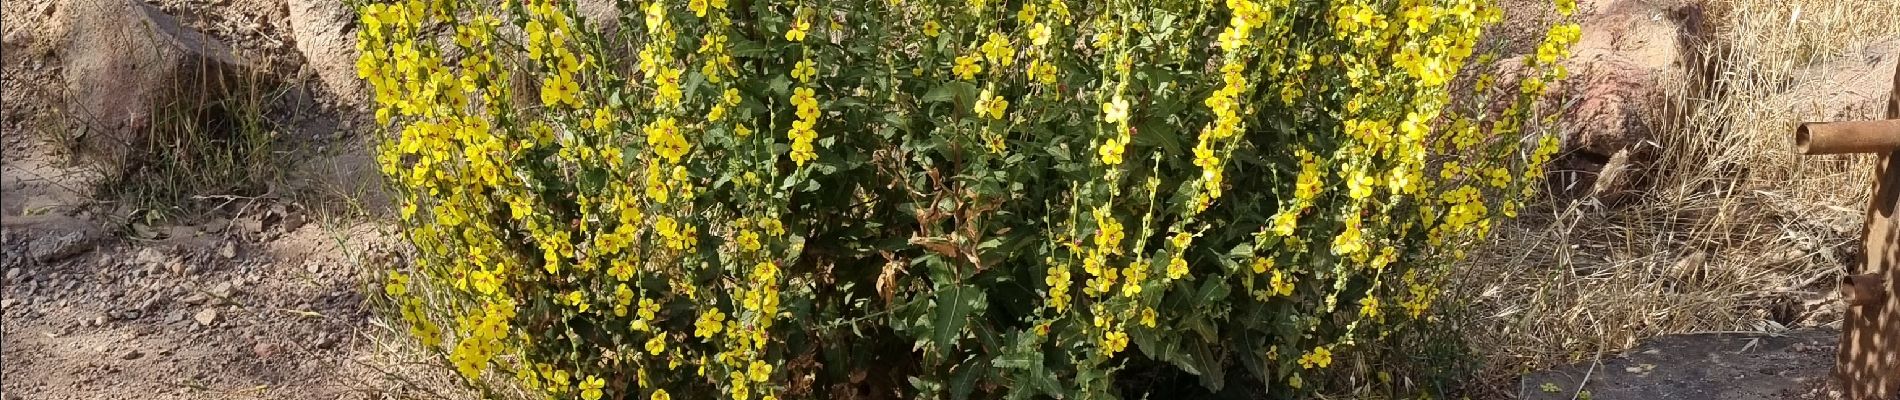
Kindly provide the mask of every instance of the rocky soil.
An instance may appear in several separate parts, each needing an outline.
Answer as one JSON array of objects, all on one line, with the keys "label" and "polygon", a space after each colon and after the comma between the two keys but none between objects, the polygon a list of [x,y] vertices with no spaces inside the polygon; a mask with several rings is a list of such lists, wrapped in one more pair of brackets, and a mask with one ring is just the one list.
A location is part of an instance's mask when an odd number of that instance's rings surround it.
[{"label": "rocky soil", "polygon": [[379,333],[362,296],[364,270],[350,255],[375,254],[379,249],[342,250],[331,235],[351,235],[353,247],[377,242],[371,232],[338,231],[314,224],[284,231],[279,239],[255,242],[223,238],[227,228],[209,224],[179,228],[201,232],[159,241],[121,241],[76,218],[59,214],[31,216],[9,214],[4,243],[6,284],[0,307],[4,307],[5,388],[8,399],[125,398],[358,398],[346,394],[373,386],[359,354],[370,348]]},{"label": "rocky soil", "polygon": [[233,199],[244,212],[208,216],[185,223],[147,225],[118,223],[66,187],[84,179],[84,174],[58,173],[63,168],[40,143],[11,134],[6,137],[0,244],[5,285],[0,285],[5,379],[0,384],[1,399],[368,399],[431,391],[430,384],[397,379],[384,372],[399,372],[411,380],[429,377],[430,368],[413,363],[417,354],[371,313],[365,290],[396,252],[379,225],[321,218],[290,201],[278,199]]},{"label": "rocky soil", "polygon": [[[0,380],[0,399],[324,399],[443,398],[448,382],[372,311],[371,289],[397,249],[383,224],[375,223],[377,178],[362,151],[363,134],[351,126],[362,118],[353,75],[350,21],[342,2],[306,0],[0,0],[0,100],[7,104],[0,116],[0,222],[0,309],[5,380]],[[174,78],[211,70],[269,84],[267,119],[278,132],[284,158],[296,158],[285,180],[260,197],[207,194],[189,200],[209,211],[156,220],[147,212],[95,196],[94,188],[107,171],[99,154],[75,155],[74,142],[97,148],[94,137],[132,143],[152,119],[138,111],[178,102],[177,93],[215,97],[226,93],[216,80]]]}]

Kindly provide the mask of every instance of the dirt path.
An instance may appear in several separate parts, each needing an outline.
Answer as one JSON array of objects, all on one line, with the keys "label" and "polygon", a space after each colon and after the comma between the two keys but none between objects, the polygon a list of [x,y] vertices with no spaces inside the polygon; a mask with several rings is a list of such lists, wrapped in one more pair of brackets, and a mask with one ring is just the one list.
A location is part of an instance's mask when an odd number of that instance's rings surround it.
[{"label": "dirt path", "polygon": [[111,232],[107,220],[75,207],[79,201],[60,185],[75,174],[53,163],[38,146],[16,136],[6,139],[3,208],[4,289],[0,291],[0,308],[4,308],[4,383],[0,383],[3,399],[357,399],[386,398],[413,391],[426,398],[427,390],[414,390],[379,371],[400,369],[427,377],[426,368],[412,364],[417,353],[404,348],[369,311],[364,292],[391,243],[374,225],[314,222],[296,206],[263,200],[237,218],[204,220],[195,224]]},{"label": "dirt path", "polygon": [[97,167],[73,163],[54,144],[67,120],[60,108],[62,55],[83,45],[63,39],[71,27],[63,14],[70,1],[0,0],[5,4],[1,87],[7,105],[0,117],[0,272],[0,329],[4,379],[0,379],[0,399],[325,399],[458,398],[434,395],[450,385],[391,329],[373,317],[366,294],[394,243],[375,222],[325,220],[317,210],[361,205],[301,198],[313,193],[379,205],[377,198],[356,198],[378,182],[361,149],[336,151],[355,145],[348,119],[322,104],[336,103],[309,89],[287,20],[289,11],[282,0],[172,1],[147,2],[194,28],[231,45],[265,71],[289,83],[269,115],[294,163],[279,188],[298,194],[263,199],[207,197],[193,202],[230,203],[209,214],[154,226],[137,225],[139,213],[91,197]]}]

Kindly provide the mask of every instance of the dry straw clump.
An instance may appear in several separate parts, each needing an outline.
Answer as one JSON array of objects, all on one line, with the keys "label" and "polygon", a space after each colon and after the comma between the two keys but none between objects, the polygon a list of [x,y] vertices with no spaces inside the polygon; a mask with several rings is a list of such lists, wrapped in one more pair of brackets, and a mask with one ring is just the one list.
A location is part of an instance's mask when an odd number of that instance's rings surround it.
[{"label": "dry straw clump", "polygon": [[1495,235],[1493,244],[1473,256],[1458,289],[1469,304],[1469,323],[1490,328],[1477,329],[1497,377],[1628,348],[1641,339],[1665,334],[1702,331],[1767,330],[1838,323],[1828,284],[1854,256],[1862,211],[1869,195],[1871,156],[1802,157],[1789,151],[1792,128],[1799,121],[1879,118],[1900,37],[1900,2],[1885,0],[1711,0],[1703,2],[1704,26],[1688,52],[1696,55],[1687,70],[1666,78],[1664,106],[1652,119],[1660,158],[1641,172],[1646,183],[1636,200],[1610,207],[1594,199],[1549,201]]}]

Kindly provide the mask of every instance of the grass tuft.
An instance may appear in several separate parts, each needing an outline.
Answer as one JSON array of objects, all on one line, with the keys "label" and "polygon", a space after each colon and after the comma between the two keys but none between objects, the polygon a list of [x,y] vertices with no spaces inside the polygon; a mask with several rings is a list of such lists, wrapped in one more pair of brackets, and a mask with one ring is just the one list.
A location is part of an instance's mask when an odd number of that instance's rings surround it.
[{"label": "grass tuft", "polygon": [[279,129],[267,115],[270,106],[288,91],[261,74],[237,74],[223,98],[210,98],[208,94],[197,93],[172,96],[170,102],[155,106],[152,122],[139,140],[130,141],[119,165],[101,165],[105,173],[97,188],[100,199],[118,202],[133,209],[171,216],[203,212],[217,208],[219,199],[268,195],[284,175],[279,143]]}]

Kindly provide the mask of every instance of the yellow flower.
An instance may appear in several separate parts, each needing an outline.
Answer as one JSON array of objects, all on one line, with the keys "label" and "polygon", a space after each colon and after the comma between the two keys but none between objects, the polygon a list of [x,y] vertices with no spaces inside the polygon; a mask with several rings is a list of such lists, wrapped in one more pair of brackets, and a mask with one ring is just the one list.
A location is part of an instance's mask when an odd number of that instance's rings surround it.
[{"label": "yellow flower", "polygon": [[649,320],[656,319],[656,315],[660,308],[659,304],[650,299],[643,298],[639,302],[637,313],[638,318]]},{"label": "yellow flower", "polygon": [[650,400],[671,400],[671,397],[665,389],[657,389],[651,394]]},{"label": "yellow flower", "polygon": [[737,237],[736,241],[740,249],[747,251],[757,251],[762,247],[759,238],[758,234],[750,230],[742,230]]},{"label": "yellow flower", "polygon": [[550,377],[550,387],[556,389],[556,392],[564,391],[569,383],[571,374],[564,370],[556,370]]},{"label": "yellow flower", "polygon": [[956,60],[952,71],[962,79],[966,80],[973,79],[977,73],[982,72],[981,57],[977,55],[967,55],[963,56],[959,56]]},{"label": "yellow flower", "polygon": [[749,371],[749,378],[755,382],[765,382],[769,379],[773,368],[764,362],[754,360],[750,366]]},{"label": "yellow flower", "polygon": [[648,31],[660,31],[662,26],[666,23],[666,9],[663,2],[651,2],[646,9],[645,21]]},{"label": "yellow flower", "polygon": [[1029,31],[1028,35],[1031,40],[1032,45],[1038,47],[1042,47],[1047,45],[1050,39],[1051,33],[1051,29],[1043,23],[1036,23]]},{"label": "yellow flower", "polygon": [[1118,96],[1109,101],[1102,104],[1103,120],[1108,123],[1112,123],[1124,122],[1128,120],[1129,106],[1127,102]]},{"label": "yellow flower", "polygon": [[1257,257],[1251,262],[1252,271],[1257,274],[1260,273],[1264,273],[1268,270],[1273,268],[1275,263],[1274,259],[1269,257]]},{"label": "yellow flower", "polygon": [[1173,257],[1168,266],[1166,271],[1170,279],[1180,279],[1188,273],[1188,266],[1184,258],[1185,257],[1176,256],[1178,257]]},{"label": "yellow flower", "polygon": [[663,354],[666,350],[666,343],[663,335],[656,335],[645,343],[644,347],[650,355],[659,356]]},{"label": "yellow flower", "polygon": [[1214,169],[1220,166],[1221,160],[1214,153],[1207,140],[1205,138],[1193,149],[1194,157],[1193,164],[1204,169]]},{"label": "yellow flower", "polygon": [[1143,291],[1142,280],[1146,277],[1145,269],[1135,266],[1131,266],[1124,269],[1126,277],[1122,290],[1124,296],[1132,298],[1137,296]]},{"label": "yellow flower", "polygon": [[805,39],[810,28],[810,22],[804,19],[800,19],[792,24],[790,28],[785,34],[786,40],[795,42],[799,42]]},{"label": "yellow flower", "polygon": [[797,80],[801,82],[810,82],[812,78],[816,76],[815,63],[810,59],[805,59],[796,63],[792,71],[792,76]]},{"label": "yellow flower", "polygon": [[999,96],[994,96],[990,90],[986,89],[981,94],[975,105],[975,112],[979,118],[986,117],[997,119],[1005,119],[1005,115],[1008,105],[1008,101]]},{"label": "yellow flower", "polygon": [[1121,163],[1123,159],[1124,143],[1116,138],[1110,138],[1105,140],[1098,150],[1099,155],[1102,162],[1107,165],[1117,165]]},{"label": "yellow flower", "polygon": [[581,396],[584,400],[599,400],[603,395],[604,381],[600,378],[590,375],[580,382]]},{"label": "yellow flower", "polygon": [[1097,247],[1116,254],[1120,253],[1120,246],[1125,237],[1122,224],[1104,207],[1093,211],[1099,230],[1095,238],[1095,243]]},{"label": "yellow flower", "polygon": [[385,290],[388,295],[392,297],[400,297],[407,293],[407,287],[409,280],[408,276],[399,272],[392,272],[389,276],[390,282],[385,286]]},{"label": "yellow flower", "polygon": [[1117,331],[1111,331],[1104,334],[1102,349],[1104,355],[1111,356],[1124,350],[1127,346],[1129,341],[1128,336],[1125,332]]},{"label": "yellow flower", "polygon": [[589,305],[586,301],[584,293],[578,290],[568,293],[566,301],[572,306],[576,306],[581,312],[585,312],[589,309]]},{"label": "yellow flower", "polygon": [[1293,286],[1294,278],[1279,270],[1275,270],[1270,280],[1270,286],[1273,291],[1273,294],[1281,296],[1290,296],[1294,290]]},{"label": "yellow flower", "polygon": [[579,102],[577,95],[581,89],[570,74],[556,74],[546,79],[541,89],[541,98],[543,105],[551,107],[559,104],[563,104],[573,107],[579,107]]},{"label": "yellow flower", "polygon": [[1348,173],[1343,172],[1348,189],[1348,193],[1351,198],[1363,200],[1371,196],[1374,186],[1371,180],[1371,177],[1366,174],[1363,168],[1354,168]]},{"label": "yellow flower", "polygon": [[1038,59],[1032,60],[1027,72],[1031,78],[1036,80],[1046,85],[1052,85],[1058,82],[1057,67],[1052,63]]},{"label": "yellow flower", "polygon": [[926,21],[923,25],[923,32],[926,36],[934,38],[939,36],[941,33],[941,26],[935,21]]},{"label": "yellow flower", "polygon": [[677,163],[692,147],[679,132],[674,119],[670,117],[663,117],[648,125],[644,130],[647,137],[647,144],[653,148],[655,153],[665,159],[670,163]]},{"label": "yellow flower", "polygon": [[807,87],[795,88],[791,101],[797,110],[797,114],[801,120],[811,120],[816,118],[819,110],[814,89]]},{"label": "yellow flower", "polygon": [[1299,362],[1304,369],[1321,368],[1327,368],[1332,361],[1332,355],[1329,349],[1325,347],[1315,347],[1313,351],[1302,356]]},{"label": "yellow flower", "polygon": [[693,11],[696,16],[702,18],[706,16],[708,7],[707,0],[690,0],[688,4],[689,9]]},{"label": "yellow flower", "polygon": [[988,37],[987,42],[980,47],[988,61],[1004,67],[1011,65],[1014,57],[1014,50],[1010,45],[1007,38],[1000,33],[992,32]]},{"label": "yellow flower", "polygon": [[726,317],[724,313],[716,309],[711,309],[701,314],[695,325],[696,330],[695,336],[707,339],[711,339],[723,330],[724,326],[723,323]]}]

